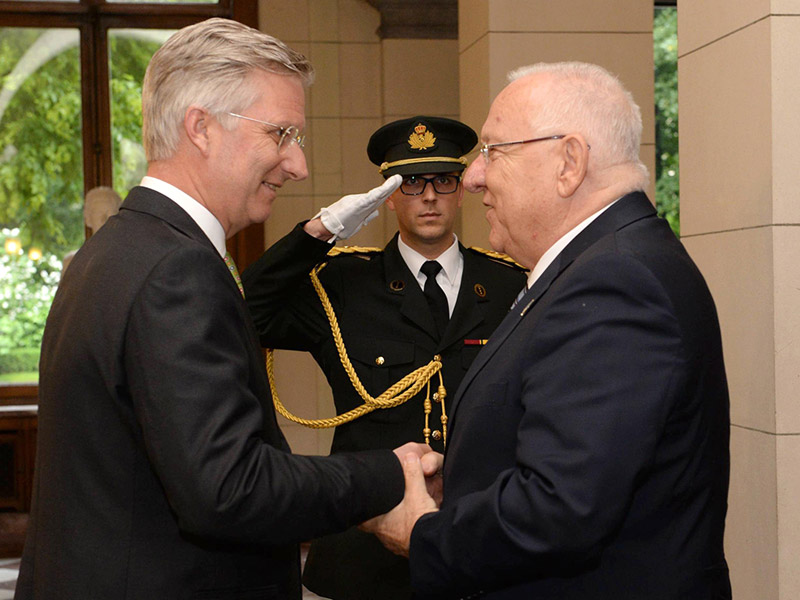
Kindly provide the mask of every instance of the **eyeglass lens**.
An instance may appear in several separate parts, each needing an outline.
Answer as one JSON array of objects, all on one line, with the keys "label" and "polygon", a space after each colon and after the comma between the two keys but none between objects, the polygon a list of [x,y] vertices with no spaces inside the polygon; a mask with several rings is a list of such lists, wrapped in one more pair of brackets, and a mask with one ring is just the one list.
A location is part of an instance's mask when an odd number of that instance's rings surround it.
[{"label": "eyeglass lens", "polygon": [[[228,112],[227,114],[234,117],[266,125],[275,128],[268,133],[277,133],[278,137],[277,146],[278,151],[280,152],[289,147],[292,143],[296,143],[301,149],[304,148],[305,138],[306,136],[302,134],[298,128],[294,126],[282,127],[273,123],[238,114],[239,113]],[[284,143],[288,137],[289,143]]]},{"label": "eyeglass lens", "polygon": [[304,148],[305,136],[300,134],[299,130],[293,126],[279,129],[279,133],[280,137],[278,143],[278,150],[282,151],[291,146],[292,143],[296,143],[301,149]]},{"label": "eyeglass lens", "polygon": [[408,176],[403,179],[400,188],[402,193],[406,195],[422,195],[429,182],[433,187],[435,192],[441,194],[449,194],[455,192],[458,186],[461,177],[454,175],[440,175],[428,178],[417,176]]}]

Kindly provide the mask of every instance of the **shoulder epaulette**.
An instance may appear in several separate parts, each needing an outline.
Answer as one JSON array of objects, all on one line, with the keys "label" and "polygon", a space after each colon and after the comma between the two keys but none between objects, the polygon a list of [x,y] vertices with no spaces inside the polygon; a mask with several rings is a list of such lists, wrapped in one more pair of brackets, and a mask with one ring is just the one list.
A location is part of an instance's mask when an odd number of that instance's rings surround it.
[{"label": "shoulder epaulette", "polygon": [[509,256],[506,254],[478,247],[472,246],[468,249],[482,255],[483,255],[501,264],[515,268],[521,271],[528,271],[528,269],[515,261]]},{"label": "shoulder epaulette", "polygon": [[383,252],[383,248],[372,247],[350,246],[334,246],[328,251],[327,256],[329,257],[333,257],[350,254],[361,255],[369,255]]}]

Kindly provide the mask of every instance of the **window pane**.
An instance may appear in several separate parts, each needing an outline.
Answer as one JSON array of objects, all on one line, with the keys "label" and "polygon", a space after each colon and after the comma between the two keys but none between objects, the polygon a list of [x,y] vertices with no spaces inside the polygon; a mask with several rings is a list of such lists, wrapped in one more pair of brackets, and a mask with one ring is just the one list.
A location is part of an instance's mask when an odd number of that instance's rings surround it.
[{"label": "window pane", "polygon": [[656,141],[656,204],[659,215],[667,219],[677,236],[680,232],[678,114],[677,35],[677,9],[673,7],[655,9],[653,36],[654,40]]},{"label": "window pane", "polygon": [[84,240],[82,210],[83,178],[81,122],[80,67],[77,29],[0,28],[0,242],[3,246],[0,255],[0,382],[37,382],[38,355],[44,323],[56,286],[65,254],[78,248]]},{"label": "window pane", "polygon": [[138,184],[145,173],[147,166],[141,140],[141,87],[147,65],[152,55],[176,30],[128,29],[112,29],[108,31],[110,84],[113,174],[113,188],[124,198],[131,187]]}]

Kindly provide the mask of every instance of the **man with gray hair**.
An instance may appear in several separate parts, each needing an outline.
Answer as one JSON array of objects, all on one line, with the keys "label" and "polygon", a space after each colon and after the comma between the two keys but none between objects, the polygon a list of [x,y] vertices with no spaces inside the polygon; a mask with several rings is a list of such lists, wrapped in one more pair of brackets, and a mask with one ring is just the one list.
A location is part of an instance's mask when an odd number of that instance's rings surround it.
[{"label": "man with gray hair", "polygon": [[395,510],[364,525],[399,554],[409,554],[412,584],[419,598],[450,598],[594,600],[712,600],[732,597],[723,543],[729,473],[729,402],[716,308],[700,272],[646,196],[647,173],[638,156],[642,125],[639,109],[617,79],[600,67],[579,63],[541,64],[518,70],[493,103],[482,130],[482,156],[467,169],[464,183],[470,191],[483,193],[493,246],[531,269],[527,290],[471,365],[450,408],[450,440],[443,468],[444,496],[439,509],[425,491],[418,458],[405,459],[406,498]]},{"label": "man with gray hair", "polygon": [[[392,508],[402,498],[403,476],[398,456],[389,449],[324,457],[293,456],[277,425],[257,334],[249,315],[234,264],[226,260],[226,239],[250,224],[265,221],[281,185],[308,176],[303,150],[304,92],[314,73],[306,59],[274,38],[229,20],[212,19],[179,30],[155,53],[146,72],[143,91],[144,140],[149,170],[140,185],[131,190],[119,211],[78,250],[58,289],[45,329],[41,355],[37,464],[31,519],[15,595],[18,600],[56,598],[60,600],[247,599],[299,599],[301,595],[298,542],[342,529]],[[408,444],[400,450],[422,456],[437,470],[436,456],[421,444]],[[393,192],[396,180],[363,196],[379,200]]]}]

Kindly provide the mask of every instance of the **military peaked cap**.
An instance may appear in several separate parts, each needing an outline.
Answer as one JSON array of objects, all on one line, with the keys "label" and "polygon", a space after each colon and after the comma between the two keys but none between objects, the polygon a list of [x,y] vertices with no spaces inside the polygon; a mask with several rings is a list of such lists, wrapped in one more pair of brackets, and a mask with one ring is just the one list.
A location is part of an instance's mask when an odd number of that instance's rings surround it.
[{"label": "military peaked cap", "polygon": [[470,127],[456,120],[441,117],[417,116],[412,118],[395,121],[384,125],[371,136],[367,148],[369,159],[375,164],[380,166],[379,171],[385,178],[397,174],[405,175],[461,171],[466,168],[467,162],[465,156],[477,143],[477,135]]}]

